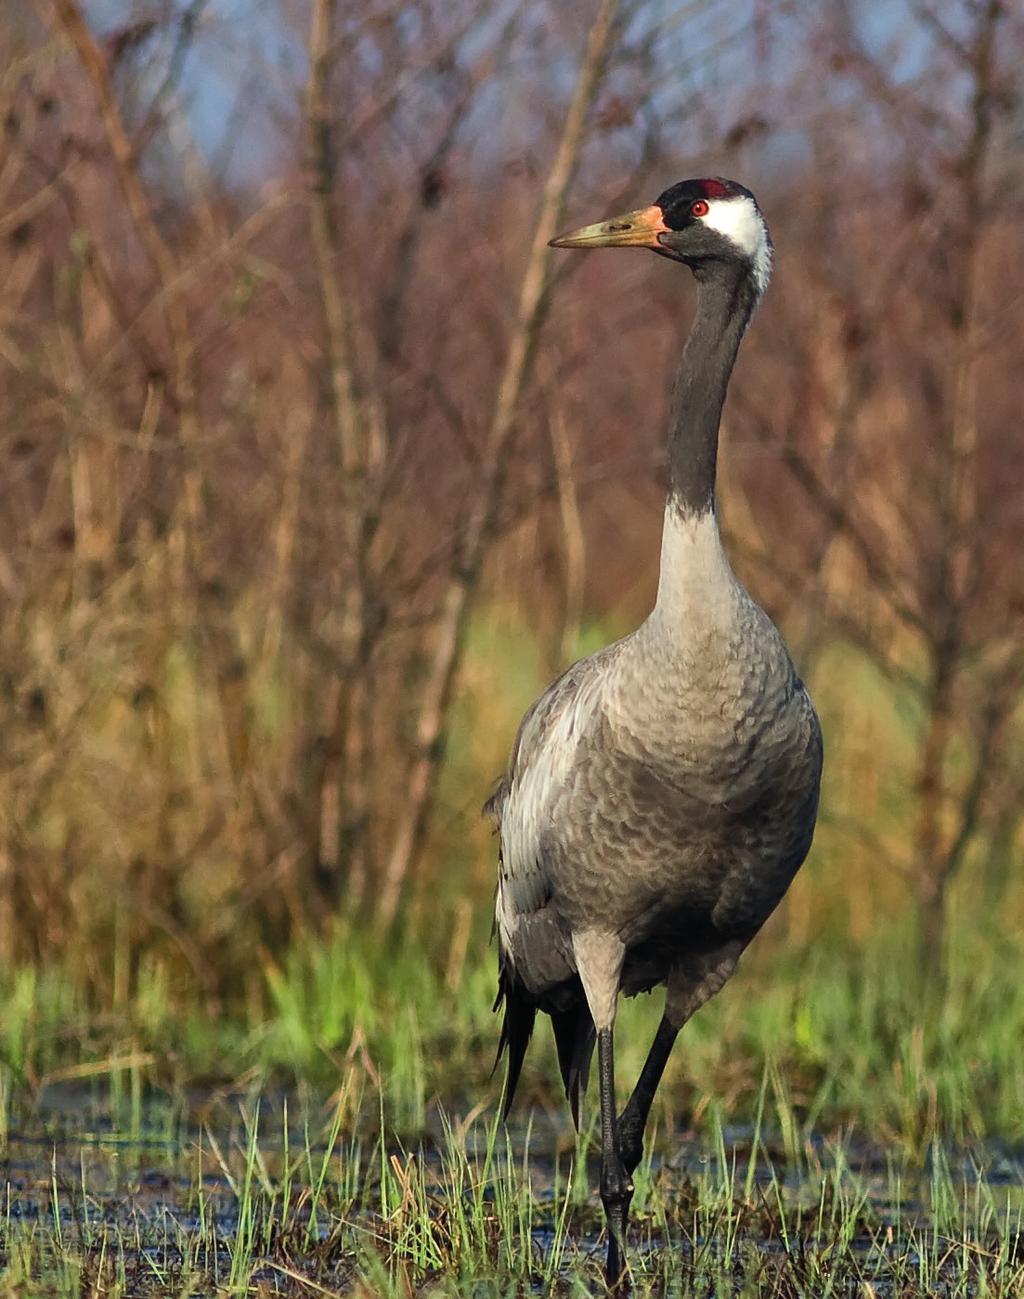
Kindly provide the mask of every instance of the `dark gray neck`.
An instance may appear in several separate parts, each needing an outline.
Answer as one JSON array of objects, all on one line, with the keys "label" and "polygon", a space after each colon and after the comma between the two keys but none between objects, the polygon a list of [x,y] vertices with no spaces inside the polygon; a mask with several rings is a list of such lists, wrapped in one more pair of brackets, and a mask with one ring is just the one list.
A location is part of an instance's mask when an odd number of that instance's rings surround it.
[{"label": "dark gray neck", "polygon": [[706,262],[693,269],[698,283],[697,315],[686,343],[672,396],[669,438],[670,497],[682,514],[697,514],[713,509],[719,426],[728,383],[742,337],[760,296],[748,267],[737,263]]}]

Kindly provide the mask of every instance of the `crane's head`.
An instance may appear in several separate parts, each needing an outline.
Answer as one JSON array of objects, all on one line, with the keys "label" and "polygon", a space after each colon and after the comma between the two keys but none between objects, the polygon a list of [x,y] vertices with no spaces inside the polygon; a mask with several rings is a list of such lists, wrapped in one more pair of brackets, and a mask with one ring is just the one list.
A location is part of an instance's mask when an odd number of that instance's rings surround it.
[{"label": "crane's head", "polygon": [[753,194],[740,184],[720,178],[683,180],[662,193],[653,205],[561,235],[551,241],[551,246],[561,248],[644,247],[690,266],[695,271],[708,264],[736,263],[746,266],[759,294],[766,288],[771,268],[772,245],[768,229]]}]

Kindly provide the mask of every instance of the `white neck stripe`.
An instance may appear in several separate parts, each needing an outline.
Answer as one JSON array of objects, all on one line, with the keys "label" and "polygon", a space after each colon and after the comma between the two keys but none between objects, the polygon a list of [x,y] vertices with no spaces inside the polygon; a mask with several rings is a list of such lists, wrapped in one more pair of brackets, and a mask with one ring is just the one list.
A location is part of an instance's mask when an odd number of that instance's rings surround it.
[{"label": "white neck stripe", "polygon": [[758,293],[762,294],[767,286],[771,271],[772,249],[765,223],[752,199],[743,194],[735,197],[707,200],[708,212],[701,220],[705,226],[715,230],[729,240],[745,256],[751,260]]}]

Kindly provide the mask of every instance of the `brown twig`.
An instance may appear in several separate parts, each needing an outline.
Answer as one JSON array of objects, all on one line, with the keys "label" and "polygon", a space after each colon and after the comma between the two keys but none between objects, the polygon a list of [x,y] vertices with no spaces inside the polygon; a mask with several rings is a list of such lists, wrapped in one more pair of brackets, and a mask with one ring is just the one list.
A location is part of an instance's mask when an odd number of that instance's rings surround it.
[{"label": "brown twig", "polygon": [[391,850],[386,863],[377,913],[383,926],[394,920],[410,868],[420,849],[430,812],[443,753],[448,711],[464,645],[465,631],[492,522],[500,500],[508,451],[520,397],[525,386],[547,307],[548,242],[555,234],[583,142],[588,111],[602,79],[613,40],[619,0],[602,0],[591,30],[556,155],[549,173],[521,284],[517,312],[484,444],[485,448],[475,495],[471,500],[442,606],[435,642],[418,710],[415,753],[408,777]]}]

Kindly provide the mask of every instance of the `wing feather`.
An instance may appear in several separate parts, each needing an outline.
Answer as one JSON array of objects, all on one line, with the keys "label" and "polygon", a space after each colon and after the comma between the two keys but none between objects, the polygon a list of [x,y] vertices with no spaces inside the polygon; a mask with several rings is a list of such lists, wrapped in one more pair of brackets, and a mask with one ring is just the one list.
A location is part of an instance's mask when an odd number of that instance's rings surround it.
[{"label": "wing feather", "polygon": [[577,748],[599,710],[606,675],[599,669],[609,656],[604,651],[573,665],[545,691],[523,719],[514,743],[508,769],[484,810],[494,820],[500,836],[499,875],[495,909],[495,921],[502,963],[515,966],[517,975],[529,988],[550,982],[558,971],[563,978],[572,973],[571,967],[565,969],[552,946],[551,919],[541,915],[552,894],[545,856],[545,839],[550,829],[552,806],[571,771]]}]

